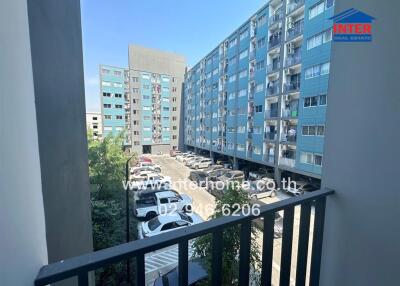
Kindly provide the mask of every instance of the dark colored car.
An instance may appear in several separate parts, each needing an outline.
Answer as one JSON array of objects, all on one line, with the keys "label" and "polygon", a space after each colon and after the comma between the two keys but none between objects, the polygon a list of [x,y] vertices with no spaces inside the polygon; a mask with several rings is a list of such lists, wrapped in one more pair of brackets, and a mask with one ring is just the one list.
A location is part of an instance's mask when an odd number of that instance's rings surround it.
[{"label": "dark colored car", "polygon": [[207,173],[203,171],[191,171],[189,175],[189,179],[195,182],[200,186],[205,186],[207,177]]},{"label": "dark colored car", "polygon": [[[188,261],[188,286],[194,286],[207,281],[208,275],[206,270],[202,263],[198,260]],[[178,268],[174,268],[174,269],[162,276],[156,279],[153,286],[175,286],[179,285],[178,278]]]}]

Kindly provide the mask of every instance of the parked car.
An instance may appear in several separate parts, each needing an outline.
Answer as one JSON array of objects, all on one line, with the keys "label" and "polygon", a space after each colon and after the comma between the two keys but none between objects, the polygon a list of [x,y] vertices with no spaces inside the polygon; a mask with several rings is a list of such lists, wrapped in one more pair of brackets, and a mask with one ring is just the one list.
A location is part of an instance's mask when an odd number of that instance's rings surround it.
[{"label": "parked car", "polygon": [[190,167],[195,169],[206,168],[207,168],[213,164],[212,160],[208,158],[202,158],[202,159],[191,164]]},{"label": "parked car", "polygon": [[139,225],[139,237],[142,238],[149,237],[172,231],[178,229],[186,227],[203,222],[200,216],[194,213],[188,213],[188,214],[181,212],[173,212],[175,213],[161,214],[146,222],[141,222]]},{"label": "parked car", "polygon": [[147,162],[152,163],[152,160],[150,158],[143,155],[142,154],[139,158],[139,162]]},{"label": "parked car", "polygon": [[[207,186],[207,190],[212,194],[218,198],[222,197],[223,194],[225,189],[230,182],[239,182],[244,180],[244,173],[241,171],[229,171],[223,175],[218,177],[214,180],[209,180]],[[224,188],[221,187],[224,186]]]},{"label": "parked car", "polygon": [[[199,260],[190,260],[188,263],[188,286],[195,286],[204,283],[208,282],[208,274],[206,268],[203,263]],[[178,277],[178,266],[164,275],[156,279],[153,286],[170,286],[179,284]]]},{"label": "parked car", "polygon": [[267,197],[271,197],[275,196],[277,190],[273,187],[276,186],[275,181],[272,179],[267,177],[263,177],[263,178],[257,180],[253,180],[253,181],[249,180],[250,184],[248,188],[244,188],[245,191],[249,193],[250,198],[255,199],[259,199]]},{"label": "parked car", "polygon": [[209,180],[213,181],[217,180],[217,178],[222,176],[226,174],[226,173],[232,171],[229,169],[224,168],[220,168],[215,170],[210,171],[206,171]]},{"label": "parked car", "polygon": [[135,201],[135,215],[138,217],[144,217],[148,220],[160,214],[172,213],[178,210],[189,212],[192,210],[192,204],[193,200],[190,196],[183,194],[177,194],[176,192],[168,191],[164,191],[162,192],[158,192],[148,196],[143,199],[139,199]]},{"label": "parked car", "polygon": [[185,162],[190,159],[195,157],[195,155],[191,154],[186,154],[186,155],[179,157],[178,156],[178,161],[183,163],[187,163]]},{"label": "parked car", "polygon": [[[286,192],[289,194],[296,196],[303,194],[305,193],[303,192],[310,192],[319,189],[319,187],[309,182],[304,181],[292,181],[292,183],[286,186]],[[296,183],[294,185],[293,182],[294,182]]]},{"label": "parked car", "polygon": [[189,179],[195,182],[200,186],[205,186],[207,177],[208,177],[206,172],[202,171],[191,171],[189,175]]},{"label": "parked car", "polygon": [[141,190],[150,188],[151,189],[165,187],[169,187],[171,184],[171,178],[168,176],[163,176],[157,173],[151,172],[143,172],[137,176],[133,176],[133,182],[132,186],[136,189]]},{"label": "parked car", "polygon": [[[274,237],[277,238],[281,238],[283,233],[283,218],[279,211],[275,213],[274,228]],[[261,228],[263,228],[264,224],[263,222],[264,218],[262,217],[260,217],[260,218],[253,221]]]},{"label": "parked car", "polygon": [[194,163],[201,160],[204,157],[196,156],[189,159],[185,160],[184,159],[184,164],[189,167]]},{"label": "parked car", "polygon": [[223,165],[219,165],[215,164],[216,165],[211,165],[207,167],[204,171],[208,173],[209,173],[215,170],[224,168]]},{"label": "parked car", "polygon": [[170,150],[170,156],[172,157],[176,157],[176,156],[181,154],[182,152],[178,150],[172,150],[174,149]]}]

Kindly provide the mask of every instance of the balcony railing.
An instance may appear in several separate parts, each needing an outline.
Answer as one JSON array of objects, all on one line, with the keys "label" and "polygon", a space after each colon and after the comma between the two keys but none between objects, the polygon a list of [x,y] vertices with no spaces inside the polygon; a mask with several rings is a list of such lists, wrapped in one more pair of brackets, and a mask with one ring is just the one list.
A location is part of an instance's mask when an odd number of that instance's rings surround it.
[{"label": "balcony railing", "polygon": [[294,38],[303,33],[303,29],[304,23],[305,22],[301,21],[297,23],[293,26],[294,27],[288,29],[287,34],[287,40],[293,39]]},{"label": "balcony railing", "polygon": [[279,60],[278,62],[267,65],[267,73],[271,73],[276,71],[279,70],[280,66],[281,66]]},{"label": "balcony railing", "polygon": [[[263,217],[263,231],[261,275],[261,285],[271,285],[274,245],[274,230],[275,212],[284,211],[282,244],[281,251],[279,285],[289,285],[291,276],[292,249],[298,249],[295,256],[297,260],[296,269],[296,285],[305,285],[306,276],[309,275],[309,285],[319,285],[320,268],[324,227],[326,196],[334,194],[333,190],[326,189],[313,192],[261,206],[259,215],[252,214],[248,215],[228,216],[221,217],[202,223],[169,232],[152,237],[123,244],[95,252],[68,259],[42,267],[39,272],[34,282],[36,286],[42,286],[61,281],[73,277],[78,277],[78,286],[84,286],[89,285],[89,272],[113,264],[135,258],[137,266],[136,279],[136,285],[145,286],[145,254],[173,245],[178,245],[178,286],[188,286],[188,280],[189,240],[208,234],[212,234],[212,250],[210,254],[212,256],[211,275],[209,279],[212,285],[222,285],[223,232],[227,227],[240,226],[239,275],[238,285],[249,285],[251,267],[250,260],[252,221]],[[293,248],[294,216],[296,205],[301,207],[300,215],[299,236],[297,247]],[[312,233],[310,229],[311,205],[314,205],[314,224]],[[310,235],[312,240],[310,262],[308,255],[308,250]],[[307,270],[307,263],[310,263],[309,272]]]},{"label": "balcony railing", "polygon": [[295,167],[295,159],[291,158],[281,157],[279,160],[279,164],[282,165],[284,165],[288,167],[293,168]]},{"label": "balcony railing", "polygon": [[281,84],[277,83],[275,84],[273,84],[267,87],[267,95],[275,95],[279,93],[280,92],[279,85]]},{"label": "balcony railing", "polygon": [[292,2],[287,5],[287,13],[290,13],[303,5],[304,5],[304,0],[296,0]]},{"label": "balcony railing", "polygon": [[277,140],[277,133],[275,132],[266,132],[264,136],[264,137],[266,140],[270,140],[274,141]]},{"label": "balcony railing", "polygon": [[282,112],[282,117],[288,118],[289,117],[297,117],[298,115],[298,109],[283,109]]},{"label": "balcony railing", "polygon": [[280,44],[282,39],[282,37],[280,36],[272,36],[270,40],[268,42],[268,48],[270,49]]},{"label": "balcony railing", "polygon": [[283,19],[283,16],[282,11],[278,11],[280,12],[277,12],[269,18],[269,26],[271,26],[276,23]]},{"label": "balcony railing", "polygon": [[279,117],[278,110],[279,109],[272,109],[274,110],[269,109],[267,111],[266,109],[265,115],[265,119],[274,118],[275,118]]},{"label": "balcony railing", "polygon": [[281,136],[281,140],[282,142],[286,142],[295,143],[296,141],[296,135],[291,135],[284,133],[282,133]]},{"label": "balcony railing", "polygon": [[263,158],[264,160],[265,161],[269,163],[274,163],[275,160],[274,155],[267,154],[263,156],[265,157]]},{"label": "balcony railing", "polygon": [[295,81],[297,82],[290,82],[285,84],[284,86],[284,90],[285,92],[296,91],[300,89],[300,81]]},{"label": "balcony railing", "polygon": [[299,54],[288,56],[285,61],[285,66],[287,67],[297,64],[301,62],[301,55],[299,52]]}]

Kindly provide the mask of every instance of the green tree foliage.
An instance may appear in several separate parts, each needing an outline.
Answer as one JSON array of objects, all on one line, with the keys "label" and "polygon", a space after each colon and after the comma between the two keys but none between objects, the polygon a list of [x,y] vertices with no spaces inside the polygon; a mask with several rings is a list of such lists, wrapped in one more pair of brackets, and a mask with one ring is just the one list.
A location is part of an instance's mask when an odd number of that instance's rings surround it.
[{"label": "green tree foliage", "polygon": [[[239,270],[239,259],[238,261],[240,245],[240,226],[234,226],[223,229],[223,240],[222,281],[222,285],[230,286],[238,284]],[[214,213],[210,218],[213,219],[220,217],[227,214],[227,212],[232,213],[243,208],[243,206],[250,206],[250,201],[246,192],[244,192],[240,187],[230,187],[225,191],[223,196],[219,199],[217,201]],[[204,262],[210,277],[211,277],[212,257],[211,258],[212,248],[212,237],[210,234],[197,238],[194,242],[194,257],[200,257]],[[254,227],[252,227],[251,248],[251,254],[250,259],[252,267],[260,263],[260,248],[256,240],[259,235],[259,231]],[[251,274],[251,279],[257,284],[259,284],[259,278],[253,267]]]},{"label": "green tree foliage", "polygon": [[[102,141],[93,139],[92,133],[88,130],[88,142],[89,170],[90,182],[92,187],[91,193],[93,241],[95,251],[121,244],[126,242],[126,222],[125,191],[121,182],[125,179],[125,164],[128,157],[123,151],[123,136],[107,136]],[[96,285],[125,285],[126,277],[126,263],[122,262],[96,271]],[[135,234],[135,219],[130,211],[131,219],[131,234]]]}]

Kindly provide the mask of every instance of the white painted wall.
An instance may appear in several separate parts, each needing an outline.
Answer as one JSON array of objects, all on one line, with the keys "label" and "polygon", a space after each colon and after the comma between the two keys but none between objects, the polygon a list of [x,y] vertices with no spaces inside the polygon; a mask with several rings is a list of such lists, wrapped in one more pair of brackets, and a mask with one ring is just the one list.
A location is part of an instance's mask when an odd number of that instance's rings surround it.
[{"label": "white painted wall", "polygon": [[33,285],[33,281],[42,265],[47,264],[47,253],[44,211],[43,204],[37,130],[29,34],[27,7],[26,0],[3,0],[0,11],[0,131],[1,137],[0,148],[0,280],[2,285]]}]

